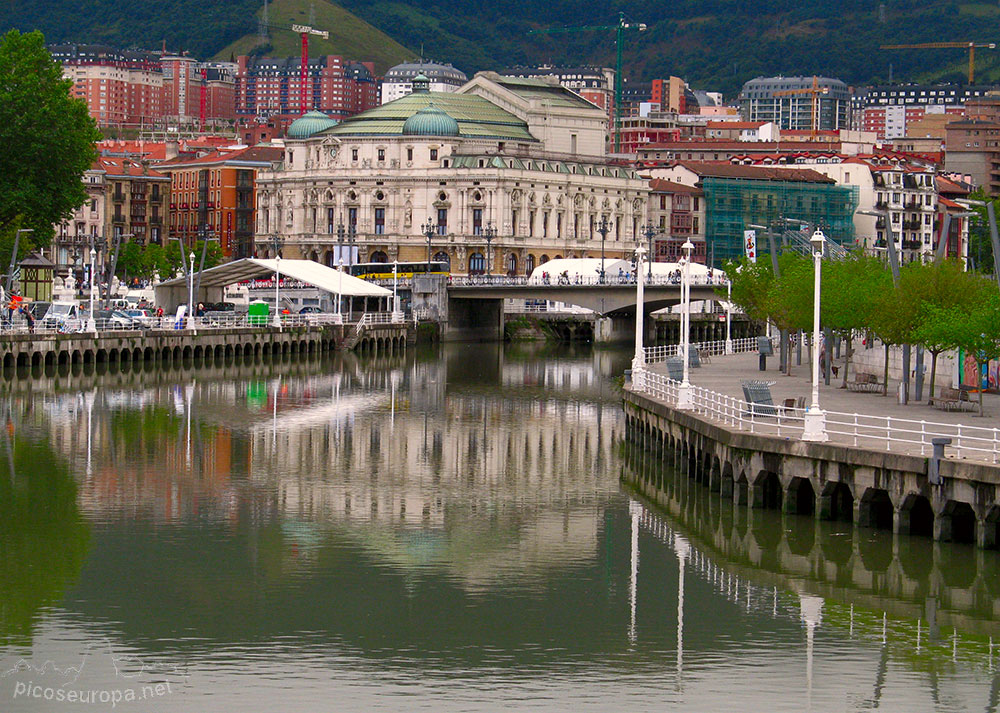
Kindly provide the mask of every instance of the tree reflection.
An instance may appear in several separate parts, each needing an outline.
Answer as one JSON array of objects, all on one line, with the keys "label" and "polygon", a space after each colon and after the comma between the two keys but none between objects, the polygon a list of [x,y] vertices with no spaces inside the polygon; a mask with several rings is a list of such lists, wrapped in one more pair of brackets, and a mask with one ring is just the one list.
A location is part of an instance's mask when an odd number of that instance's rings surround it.
[{"label": "tree reflection", "polygon": [[[77,488],[66,464],[59,459],[48,444],[20,438],[14,443],[12,457],[0,458],[0,514],[0,644],[30,644],[35,624],[41,611],[61,599],[65,590],[79,575],[89,547],[90,532],[77,507]],[[11,441],[1,447],[10,455]]]}]

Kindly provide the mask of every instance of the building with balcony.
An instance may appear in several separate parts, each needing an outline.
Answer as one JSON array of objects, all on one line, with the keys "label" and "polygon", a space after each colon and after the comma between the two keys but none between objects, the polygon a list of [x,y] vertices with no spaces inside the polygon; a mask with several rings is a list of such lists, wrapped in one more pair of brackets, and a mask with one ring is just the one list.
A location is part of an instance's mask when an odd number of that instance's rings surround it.
[{"label": "building with balcony", "polygon": [[[456,92],[431,92],[428,80],[415,79],[412,94],[300,138],[286,137],[283,164],[258,174],[257,253],[268,256],[272,234],[284,238],[283,256],[312,259],[334,266],[344,257],[366,261],[445,260],[456,274],[476,273],[488,264],[495,273],[524,275],[549,259],[560,257],[600,257],[602,242],[599,228],[606,224],[605,247],[607,257],[622,257],[634,251],[646,218],[647,184],[630,168],[605,158],[606,112],[554,82],[480,73]],[[497,235],[488,244],[485,238],[493,228]]]},{"label": "building with balcony", "polygon": [[104,172],[105,198],[105,232],[108,239],[128,235],[131,242],[163,244],[166,237],[166,224],[167,208],[170,202],[170,182],[168,176],[150,167],[148,162],[124,158],[102,156],[96,162]]},{"label": "building with balcony", "polygon": [[301,57],[274,58],[241,56],[237,58],[236,83],[236,114],[242,118],[298,117],[309,111],[319,111],[338,119],[342,119],[378,105],[378,86],[373,63],[349,61],[335,54],[308,58],[307,69],[306,107],[301,106]]},{"label": "building with balcony", "polygon": [[270,168],[273,162],[281,160],[283,152],[279,147],[254,146],[231,150],[219,150],[195,157],[177,157],[158,164],[157,169],[169,179],[171,190],[171,200],[169,205],[170,235],[181,239],[185,245],[192,246],[199,240],[206,238],[218,238],[224,255],[233,258],[251,257],[253,253],[253,240],[256,218],[255,188],[257,172]]},{"label": "building with balcony", "polygon": [[87,201],[73,212],[71,216],[56,227],[49,256],[55,265],[55,274],[60,277],[66,277],[72,272],[77,279],[82,279],[84,265],[89,261],[89,249],[106,235],[105,209],[105,169],[96,163],[84,173],[82,179],[87,195]]},{"label": "building with balcony", "polygon": [[704,231],[706,222],[704,194],[700,188],[662,179],[652,179],[649,184],[650,193],[648,204],[648,220],[659,230],[659,234],[654,238],[653,259],[660,262],[677,262],[684,254],[681,246],[689,239],[694,246],[693,257],[696,262],[705,263],[707,259],[705,235]]},{"label": "building with balcony", "polygon": [[[812,95],[814,77],[759,77],[745,83],[738,97],[740,113],[744,121],[759,121],[775,123],[781,130],[812,131],[813,102],[815,97],[817,113],[817,130],[851,129],[851,99],[849,87],[840,80],[824,77],[815,78],[820,93]],[[797,92],[790,95],[780,94],[789,91]]]}]

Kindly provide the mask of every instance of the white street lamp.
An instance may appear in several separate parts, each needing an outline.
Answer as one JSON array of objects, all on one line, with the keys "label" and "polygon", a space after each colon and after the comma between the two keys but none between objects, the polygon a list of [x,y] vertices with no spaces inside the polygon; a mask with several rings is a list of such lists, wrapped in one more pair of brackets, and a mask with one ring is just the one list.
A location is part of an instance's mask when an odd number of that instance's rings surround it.
[{"label": "white street lamp", "polygon": [[681,247],[685,254],[681,299],[682,297],[681,327],[683,362],[683,375],[682,382],[679,388],[676,409],[688,409],[692,407],[691,396],[691,387],[689,379],[690,360],[689,356],[690,344],[690,265],[694,246],[688,239]]},{"label": "white street lamp", "polygon": [[725,352],[728,356],[734,353],[733,343],[731,336],[731,314],[732,310],[731,299],[731,281],[726,274],[727,288],[726,319],[726,329]]},{"label": "white street lamp", "polygon": [[645,363],[643,343],[644,311],[644,289],[643,258],[647,250],[640,244],[636,249],[636,314],[635,337],[635,351],[632,363],[633,380],[638,371],[644,368]]},{"label": "white street lamp", "polygon": [[811,404],[805,414],[802,439],[808,441],[818,441],[823,442],[828,440],[828,435],[825,430],[825,414],[819,407],[820,345],[821,264],[826,238],[822,231],[816,230],[809,240],[813,248],[814,268],[814,306],[812,382]]},{"label": "white street lamp", "polygon": [[344,268],[344,262],[343,258],[339,258],[338,281],[338,288],[336,306],[336,313],[334,316],[334,324],[343,324],[342,311],[342,280]]},{"label": "white street lamp", "polygon": [[280,333],[282,327],[281,319],[280,296],[280,253],[276,250],[275,255],[275,305],[274,326],[277,327]]},{"label": "white street lamp", "polygon": [[193,333],[196,329],[195,320],[196,312],[194,304],[194,267],[195,255],[193,251],[189,255],[190,261],[190,268],[188,273],[189,283],[188,317],[189,322]]},{"label": "white street lamp", "polygon": [[398,282],[398,261],[394,259],[393,266],[393,297],[392,322],[397,323],[403,321],[403,316],[401,312],[397,294]]},{"label": "white street lamp", "polygon": [[87,329],[88,332],[97,333],[97,327],[95,317],[95,270],[96,250],[92,247],[90,250],[90,286],[89,307]]}]

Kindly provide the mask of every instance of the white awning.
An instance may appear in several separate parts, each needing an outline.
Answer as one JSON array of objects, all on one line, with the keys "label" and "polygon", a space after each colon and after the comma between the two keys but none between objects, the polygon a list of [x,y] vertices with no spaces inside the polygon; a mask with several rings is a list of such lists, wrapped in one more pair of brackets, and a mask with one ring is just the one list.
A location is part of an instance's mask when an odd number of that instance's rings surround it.
[{"label": "white awning", "polygon": [[[333,294],[339,293],[349,297],[388,297],[392,295],[392,291],[311,260],[287,259],[278,260],[247,258],[223,264],[203,271],[199,279],[196,274],[195,279],[202,290],[213,288],[222,288],[235,283],[255,279],[271,279],[277,269],[282,277],[297,280]],[[188,278],[181,277],[159,283],[157,289],[186,287]]]}]

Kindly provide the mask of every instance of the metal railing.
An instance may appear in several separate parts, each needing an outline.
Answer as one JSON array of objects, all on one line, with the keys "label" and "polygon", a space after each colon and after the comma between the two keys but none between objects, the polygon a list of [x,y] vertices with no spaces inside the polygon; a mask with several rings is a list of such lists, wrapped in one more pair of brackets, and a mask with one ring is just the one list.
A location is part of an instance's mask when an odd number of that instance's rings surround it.
[{"label": "metal railing", "polygon": [[[119,332],[124,333],[142,333],[192,329],[201,330],[251,328],[265,328],[274,326],[274,315],[253,315],[229,313],[212,313],[199,317],[183,317],[167,316],[134,321],[130,323],[118,318],[97,318],[91,326],[86,319],[72,318],[59,323],[51,321],[37,320],[32,328],[21,318],[0,324],[0,338],[8,335],[29,334],[40,336],[52,336],[62,334]],[[335,313],[314,313],[310,314],[283,314],[280,319],[282,327],[310,327],[343,324],[348,324],[348,315],[339,315]],[[365,313],[358,322],[362,329],[368,325],[398,322],[398,318],[394,319],[392,313]]]},{"label": "metal railing", "polygon": [[[645,360],[647,364],[664,362],[668,359],[680,356],[680,344],[649,347],[644,348]],[[705,351],[712,356],[725,354],[726,341],[722,340],[715,340],[706,342],[692,343],[691,348],[700,351]],[[732,340],[734,354],[758,351],[758,337],[746,337]]]},{"label": "metal railing", "polygon": [[355,333],[359,334],[367,328],[375,325],[396,324],[402,323],[402,313],[397,313],[390,312],[386,313],[364,313],[357,323],[355,329]]},{"label": "metal railing", "polygon": [[[921,456],[929,456],[933,450],[931,439],[941,437],[952,438],[950,456],[1000,463],[1000,428],[976,426],[846,412],[824,411],[827,431],[832,441],[856,447],[894,451],[907,447],[918,448]],[[691,384],[689,390],[691,405],[690,411],[737,430],[783,437],[801,435],[806,409],[790,406],[757,404]],[[666,375],[642,369],[632,372],[633,388],[669,404],[677,404],[680,383]]]}]

